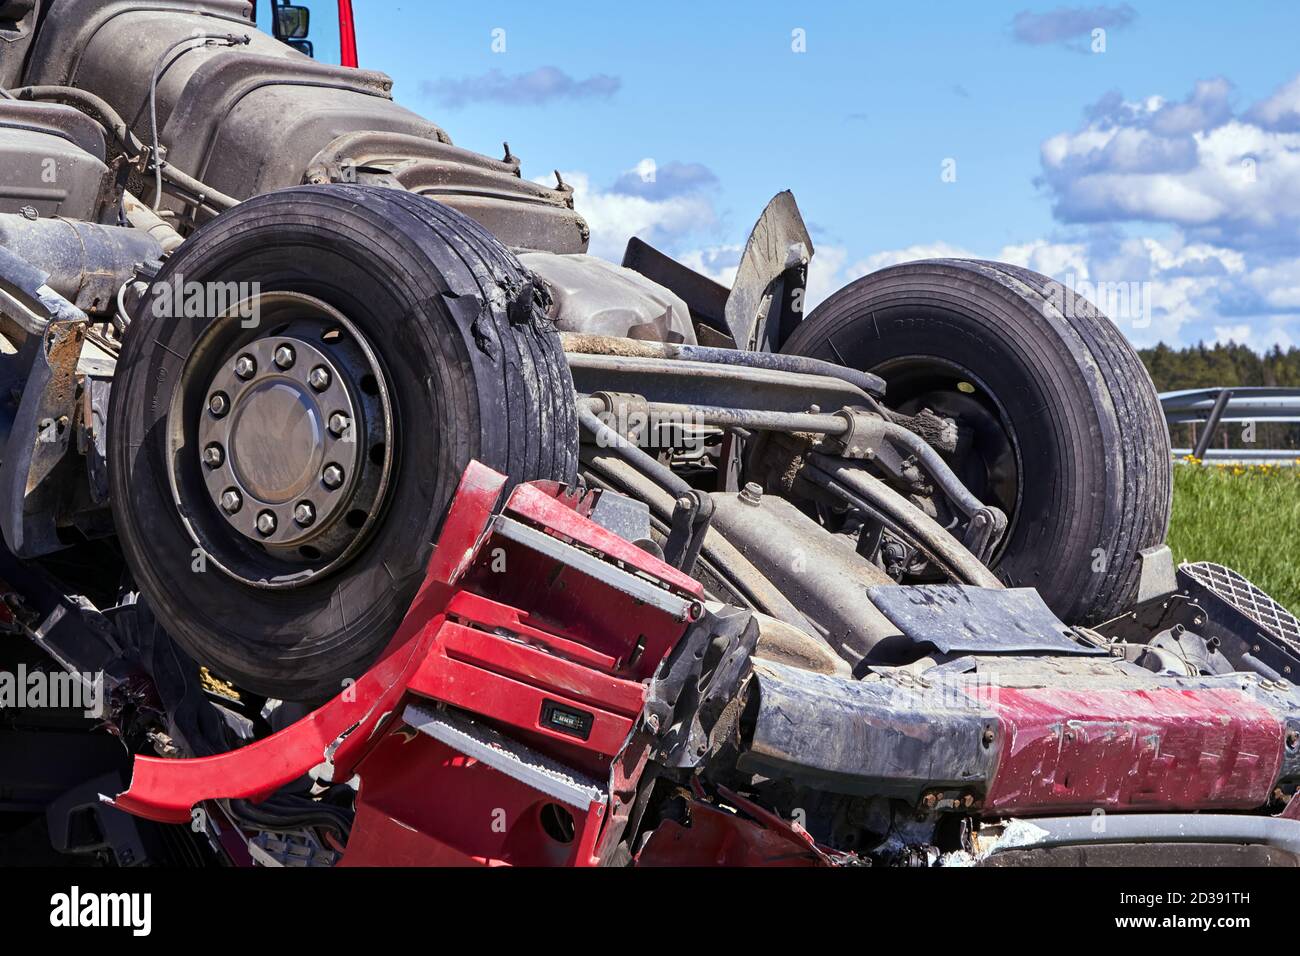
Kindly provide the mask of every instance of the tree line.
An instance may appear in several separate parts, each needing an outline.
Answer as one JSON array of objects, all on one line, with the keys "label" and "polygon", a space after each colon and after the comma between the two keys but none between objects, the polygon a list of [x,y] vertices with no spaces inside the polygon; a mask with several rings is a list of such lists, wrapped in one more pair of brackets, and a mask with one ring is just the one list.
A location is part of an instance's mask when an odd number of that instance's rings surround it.
[{"label": "tree line", "polygon": [[[1208,346],[1203,342],[1177,350],[1163,343],[1151,348],[1138,351],[1159,392],[1199,388],[1261,386],[1278,387],[1300,387],[1300,348],[1293,346],[1283,350],[1279,344],[1261,355],[1245,345],[1229,341]],[[1300,424],[1261,422],[1256,425],[1254,445],[1263,448],[1300,448]],[[1215,439],[1215,447],[1243,447],[1241,428],[1235,425],[1221,428]],[[1194,426],[1176,426],[1172,438],[1175,446],[1190,447],[1194,445]]]}]

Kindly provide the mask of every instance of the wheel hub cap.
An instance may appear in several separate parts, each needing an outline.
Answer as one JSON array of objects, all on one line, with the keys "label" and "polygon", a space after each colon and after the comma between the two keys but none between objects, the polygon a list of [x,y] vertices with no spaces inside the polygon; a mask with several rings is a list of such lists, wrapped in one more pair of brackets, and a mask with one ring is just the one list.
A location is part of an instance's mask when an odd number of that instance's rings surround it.
[{"label": "wheel hub cap", "polygon": [[320,301],[296,294],[279,293],[263,298],[261,331],[248,332],[229,322],[213,326],[207,360],[188,363],[171,423],[175,454],[174,493],[194,539],[224,571],[260,587],[292,586],[341,563],[360,544],[380,509],[393,459],[391,410],[382,371],[368,344],[346,319]]},{"label": "wheel hub cap", "polygon": [[346,384],[348,378],[325,351],[306,339],[277,334],[248,343],[220,367],[210,383],[208,405],[197,432],[211,500],[220,504],[227,493],[234,490],[244,501],[238,511],[221,510],[232,528],[253,541],[285,548],[311,540],[353,502],[347,482],[330,485],[324,473],[328,464],[345,475],[357,475],[362,446],[352,426],[359,413]]}]

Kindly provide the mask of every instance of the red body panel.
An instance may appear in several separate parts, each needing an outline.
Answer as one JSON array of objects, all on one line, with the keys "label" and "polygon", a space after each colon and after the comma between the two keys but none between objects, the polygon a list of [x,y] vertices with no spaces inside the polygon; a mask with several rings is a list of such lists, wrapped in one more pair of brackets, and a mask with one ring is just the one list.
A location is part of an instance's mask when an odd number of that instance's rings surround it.
[{"label": "red body panel", "polygon": [[130,788],[111,802],[132,814],[164,822],[188,822],[192,807],[204,800],[230,798],[261,799],[322,763],[329,755],[335,767],[336,779],[345,779],[380,725],[391,718],[406,690],[406,683],[441,628],[445,608],[455,593],[447,584],[468,559],[465,555],[484,534],[505,483],[505,477],[473,462],[463,476],[420,591],[381,659],[358,680],[316,711],[281,731],[256,743],[216,756],[183,760],[135,757]]},{"label": "red body panel", "polygon": [[[605,784],[642,708],[646,689],[638,675],[649,675],[684,632],[686,625],[594,578],[566,568],[561,576],[550,561],[512,544],[501,569],[492,569],[506,543],[492,537],[491,526],[505,478],[475,463],[467,469],[447,517],[420,593],[383,658],[353,686],[303,720],[262,741],[216,757],[187,760],[136,759],[132,786],[114,802],[129,812],[163,821],[185,822],[195,804],[221,798],[261,799],[331,757],[336,781],[360,772],[362,782],[353,829],[344,860],[348,865],[449,864],[591,865],[609,806],[603,799],[584,807],[562,807],[546,794],[399,722],[405,701],[423,699],[454,707]],[[549,484],[516,488],[507,510],[642,576],[690,596],[702,593],[699,583],[589,521],[580,513],[590,502]],[[542,720],[544,701],[590,715],[590,726],[582,736],[551,727]],[[543,815],[567,821],[572,836],[560,840]],[[527,611],[484,595],[506,593]],[[557,627],[555,616],[568,618],[572,627]]]},{"label": "red body panel", "polygon": [[1280,719],[1243,692],[1210,689],[1080,690],[1049,688],[998,688],[990,703],[1001,723],[1002,752],[985,801],[986,810],[1002,813],[1089,812],[1095,810],[1254,809],[1266,804],[1281,767],[1284,729]]},{"label": "red body panel", "polygon": [[721,866],[813,867],[824,865],[822,858],[805,842],[796,839],[781,830],[768,828],[698,801],[690,805],[690,827],[670,821],[661,824],[650,837],[637,859],[638,866],[655,867],[665,866],[690,867]]},{"label": "red body panel", "polygon": [[[192,807],[208,799],[265,797],[323,762],[332,763],[334,781],[360,776],[356,815],[343,861],[348,865],[596,865],[610,855],[631,811],[654,737],[640,725],[649,680],[689,628],[666,611],[631,597],[586,560],[593,556],[680,596],[702,597],[700,584],[587,519],[594,496],[545,482],[517,487],[503,507],[511,516],[586,552],[583,561],[549,555],[492,533],[505,477],[471,463],[448,512],[422,588],[385,654],[352,687],[285,731],[229,753],[191,761],[137,757],[132,785],[115,803],[127,811],[161,821],[187,821]],[[1085,689],[1051,686],[1026,688],[991,687],[976,695],[980,710],[997,714],[999,753],[982,806],[992,816],[1112,810],[1253,809],[1265,804],[1281,769],[1285,730],[1282,717],[1236,689],[1175,687]],[[741,795],[717,786],[718,807],[697,787],[683,823],[667,818],[654,830],[636,858],[640,865],[819,865],[834,860],[807,832]],[[585,782],[559,788],[537,774],[547,760]],[[410,704],[420,705],[422,731],[401,719]],[[576,724],[553,720],[556,705]]]},{"label": "red body panel", "polygon": [[579,808],[564,808],[575,824],[572,839],[559,841],[547,833],[541,817],[553,800],[489,766],[466,757],[442,743],[425,736],[394,733],[387,736],[362,765],[363,789],[343,864],[351,866],[440,865],[595,865],[594,849],[605,811],[605,804],[593,803],[584,814]]}]

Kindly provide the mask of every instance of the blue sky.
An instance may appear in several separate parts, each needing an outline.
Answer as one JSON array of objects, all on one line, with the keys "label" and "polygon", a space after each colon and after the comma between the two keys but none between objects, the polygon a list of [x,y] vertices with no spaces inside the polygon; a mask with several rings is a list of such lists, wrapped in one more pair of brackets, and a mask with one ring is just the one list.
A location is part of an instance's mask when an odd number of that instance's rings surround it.
[{"label": "blue sky", "polygon": [[[631,231],[726,282],[754,219],[775,191],[792,188],[817,244],[809,295],[815,300],[863,272],[903,259],[950,253],[1010,259],[1068,281],[1149,282],[1154,315],[1119,323],[1136,343],[1232,339],[1260,348],[1300,341],[1300,64],[1295,54],[1300,5],[1284,3],[807,3],[723,0],[645,4],[356,1],[361,64],[393,75],[397,100],[437,121],[462,146],[496,155],[507,138],[529,177],[548,180],[560,168],[593,227],[593,252],[617,259]],[[317,0],[313,36],[321,60],[337,57],[330,2]],[[955,160],[955,182],[942,177],[945,160]],[[795,30],[803,31],[805,52],[795,52]]]}]

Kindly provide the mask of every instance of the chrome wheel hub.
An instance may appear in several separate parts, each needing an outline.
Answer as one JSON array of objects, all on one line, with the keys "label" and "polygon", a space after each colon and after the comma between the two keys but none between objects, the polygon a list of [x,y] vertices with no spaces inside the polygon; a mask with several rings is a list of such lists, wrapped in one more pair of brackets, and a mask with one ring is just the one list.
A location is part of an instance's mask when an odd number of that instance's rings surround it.
[{"label": "chrome wheel hub", "polygon": [[292,587],[340,565],[360,546],[381,510],[394,457],[392,411],[382,368],[362,334],[336,310],[314,298],[294,293],[269,293],[258,298],[258,327],[245,329],[237,316],[249,314],[246,306],[212,323],[186,363],[168,422],[172,453],[174,497],[183,521],[199,546],[222,570],[257,587]]},{"label": "chrome wheel hub", "polygon": [[[308,541],[353,504],[351,483],[337,476],[358,475],[363,447],[353,429],[358,413],[343,375],[329,355],[311,341],[280,334],[251,341],[219,369],[209,385],[209,402],[198,426],[198,442],[208,490],[232,528],[249,539],[272,546],[285,547]],[[233,511],[223,506],[229,492],[234,492],[243,503]],[[330,484],[323,477],[326,467],[332,468]]]}]

